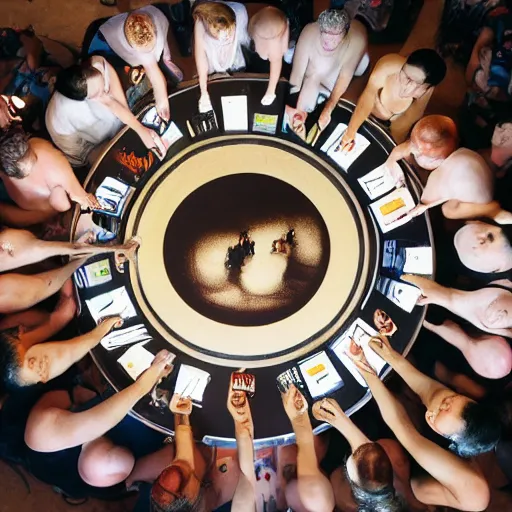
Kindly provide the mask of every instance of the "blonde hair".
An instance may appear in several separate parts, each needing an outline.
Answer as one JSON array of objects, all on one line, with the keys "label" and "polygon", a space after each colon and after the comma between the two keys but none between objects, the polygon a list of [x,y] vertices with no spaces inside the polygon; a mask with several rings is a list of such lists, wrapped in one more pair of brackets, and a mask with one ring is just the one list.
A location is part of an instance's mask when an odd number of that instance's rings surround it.
[{"label": "blonde hair", "polygon": [[146,47],[150,46],[155,43],[156,35],[156,28],[150,16],[145,13],[132,12],[126,17],[124,28],[124,33],[129,45],[135,48]]},{"label": "blonde hair", "polygon": [[271,6],[267,6],[262,9],[252,16],[248,26],[248,31],[251,38],[257,36],[263,39],[274,39],[280,37],[285,31],[288,24],[288,20],[285,14],[278,8]]},{"label": "blonde hair", "polygon": [[194,7],[192,14],[194,21],[200,19],[205,24],[208,31],[213,36],[223,31],[232,31],[236,26],[236,17],[234,11],[228,6],[224,4],[216,2],[202,2]]}]

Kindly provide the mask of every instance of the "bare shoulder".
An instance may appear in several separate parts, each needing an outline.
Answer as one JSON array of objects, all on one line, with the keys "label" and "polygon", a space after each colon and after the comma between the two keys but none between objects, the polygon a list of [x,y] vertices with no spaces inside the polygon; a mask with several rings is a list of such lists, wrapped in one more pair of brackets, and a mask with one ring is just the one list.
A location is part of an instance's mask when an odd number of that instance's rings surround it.
[{"label": "bare shoulder", "polygon": [[395,73],[399,71],[406,62],[406,58],[398,54],[389,54],[382,57],[378,60],[372,73],[377,73],[388,76]]},{"label": "bare shoulder", "polygon": [[467,148],[459,148],[448,157],[445,162],[451,164],[449,165],[459,164],[467,166],[471,166],[473,168],[480,168],[491,171],[485,160],[480,154],[474,151]]},{"label": "bare shoulder", "polygon": [[314,22],[306,25],[301,32],[299,37],[298,42],[309,42],[320,36],[320,31],[318,22]]},{"label": "bare shoulder", "polygon": [[353,20],[350,25],[350,28],[348,34],[351,40],[351,44],[362,46],[367,46],[368,39],[368,35],[367,30],[363,23],[358,20]]}]

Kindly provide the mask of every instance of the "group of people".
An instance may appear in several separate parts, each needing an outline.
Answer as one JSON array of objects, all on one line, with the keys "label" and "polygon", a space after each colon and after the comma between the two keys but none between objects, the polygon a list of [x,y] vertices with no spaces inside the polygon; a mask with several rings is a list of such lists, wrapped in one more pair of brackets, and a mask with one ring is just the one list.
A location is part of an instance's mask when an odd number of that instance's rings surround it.
[{"label": "group of people", "polygon": [[[408,214],[413,218],[432,208],[437,246],[442,250],[437,282],[416,275],[402,278],[422,290],[418,305],[432,304],[417,345],[440,348],[415,354],[417,366],[394,350],[387,336],[397,329],[384,330],[370,341],[370,347],[394,369],[399,378],[398,397],[387,388],[355,342],[348,354],[367,383],[382,417],[381,428],[350,419],[333,399],[323,398],[312,405],[294,384],[282,393],[283,406],[295,435],[295,445],[277,448],[265,493],[255,467],[262,456],[254,448],[255,433],[248,393],[228,387],[226,406],[233,420],[237,450],[214,451],[194,442],[192,406],[174,415],[175,435],[171,443],[127,415],[130,409],[173,371],[173,355],[166,351],[157,354],[150,368],[127,388],[115,394],[76,370],[76,364],[111,331],[123,325],[120,317],[103,318],[92,332],[73,338],[72,323],[77,307],[71,276],[93,255],[113,253],[118,268],[135,256],[140,240],[131,240],[123,245],[103,244],[116,236],[95,224],[89,211],[101,208],[96,198],[83,189],[75,173],[94,161],[102,148],[125,125],[136,132],[146,147],[166,154],[160,135],[141,124],[136,114],[137,102],[152,88],[158,116],[166,122],[173,118],[167,93],[184,75],[172,59],[168,41],[169,20],[160,6],[150,6],[112,17],[98,25],[85,42],[82,63],[67,66],[55,75],[52,95],[43,98],[45,127],[36,138],[23,131],[24,110],[13,112],[11,95],[0,96],[0,177],[3,187],[0,213],[0,456],[23,462],[35,476],[59,489],[69,500],[91,496],[111,498],[139,489],[138,511],[236,511],[291,510],[298,512],[433,510],[433,506],[483,512],[495,498],[496,486],[485,476],[475,456],[494,451],[506,485],[511,482],[510,441],[512,415],[505,386],[511,370],[512,304],[512,218],[505,184],[512,146],[507,121],[495,125],[493,137],[477,151],[466,147],[463,131],[451,117],[424,114],[435,88],[445,79],[447,67],[439,52],[425,47],[408,55],[388,54],[376,62],[340,143],[340,152],[351,148],[360,127],[371,114],[398,142],[384,166],[397,187],[407,184],[399,161],[407,161],[427,179],[420,203]],[[323,131],[330,125],[332,113],[354,77],[364,75],[370,65],[367,25],[353,10],[329,9],[303,27],[297,39],[286,14],[275,6],[264,7],[250,18],[242,2],[196,1],[192,8],[194,52],[199,84],[198,111],[212,110],[208,89],[210,75],[249,69],[257,61],[268,66],[268,87],[260,102],[265,106],[273,104],[279,79],[289,71],[287,106],[292,128],[300,137],[311,115]],[[496,70],[496,57],[490,57],[490,70],[478,69],[473,80],[496,100],[505,101],[495,89],[511,77],[506,61]],[[507,31],[498,24],[484,28],[475,51],[483,59],[482,47],[506,46]],[[32,56],[41,54],[34,33],[18,34],[17,52],[26,58],[28,69],[39,69]],[[68,243],[73,205],[81,206],[76,242]],[[254,245],[246,231],[238,240],[243,256],[254,255]],[[314,437],[311,416],[334,427],[324,435]],[[291,229],[272,249],[295,245],[295,233]],[[442,359],[448,348],[445,342],[459,350],[460,358]],[[66,265],[55,265],[57,256],[70,258]],[[424,419],[416,416],[414,408],[422,408]]]}]

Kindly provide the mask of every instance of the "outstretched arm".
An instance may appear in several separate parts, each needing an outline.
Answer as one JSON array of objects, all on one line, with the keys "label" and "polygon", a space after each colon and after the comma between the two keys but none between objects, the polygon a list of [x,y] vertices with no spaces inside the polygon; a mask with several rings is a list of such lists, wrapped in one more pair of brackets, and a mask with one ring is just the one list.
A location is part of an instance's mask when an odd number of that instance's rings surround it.
[{"label": "outstretched arm", "polygon": [[311,29],[306,25],[297,42],[293,59],[292,69],[289,82],[293,92],[299,91],[302,87],[309,60],[309,51],[308,47],[311,43],[311,39],[309,36]]},{"label": "outstretched arm", "polygon": [[196,20],[194,26],[194,57],[198,74],[201,96],[208,96],[207,86],[209,65],[206,53],[204,40],[206,36],[206,32],[203,24],[201,20]]},{"label": "outstretched arm", "polygon": [[170,111],[166,79],[163,73],[160,69],[156,61],[151,61],[144,65],[147,76],[153,88],[157,111],[159,116],[166,121],[170,121]]},{"label": "outstretched arm", "polygon": [[17,206],[2,202],[0,202],[0,224],[16,228],[23,228],[38,224],[44,223],[48,221],[58,214],[55,210],[51,209],[45,211],[33,210],[24,210]]}]

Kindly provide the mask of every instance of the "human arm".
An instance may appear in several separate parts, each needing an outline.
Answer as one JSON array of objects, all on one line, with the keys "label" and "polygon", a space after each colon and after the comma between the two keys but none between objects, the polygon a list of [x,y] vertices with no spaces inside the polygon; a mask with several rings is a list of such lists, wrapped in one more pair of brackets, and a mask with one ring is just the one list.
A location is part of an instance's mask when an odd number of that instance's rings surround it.
[{"label": "human arm", "polygon": [[201,97],[206,101],[206,98],[209,98],[207,87],[209,64],[205,48],[205,44],[204,40],[207,36],[202,20],[195,20],[194,29],[194,57],[198,74]]},{"label": "human arm", "polygon": [[[293,60],[292,69],[289,82],[291,88],[291,92],[296,92],[301,89],[309,61],[309,49],[312,39],[311,34],[313,29],[311,25],[307,25],[303,30],[296,44]],[[298,104],[296,108],[300,108]]]},{"label": "human arm", "polygon": [[15,205],[2,202],[0,202],[0,223],[11,227],[22,228],[28,227],[37,224],[41,224],[47,222],[57,214],[56,210],[50,209],[44,211],[36,210],[25,210]]},{"label": "human arm", "polygon": [[295,385],[291,385],[287,392],[282,395],[284,408],[289,418],[293,428],[298,449],[297,458],[297,487],[301,502],[308,511],[323,512],[332,512],[335,505],[333,491],[329,481],[320,470],[314,447],[314,437],[311,422],[307,410],[307,402]]},{"label": "human arm", "polygon": [[466,69],[465,76],[467,84],[471,86],[473,83],[473,78],[477,69],[479,68],[480,64],[480,51],[485,47],[493,46],[492,45],[494,38],[494,31],[489,27],[484,27],[481,31],[472,51],[471,56]]},{"label": "human arm", "polygon": [[512,213],[502,209],[498,201],[494,201],[485,204],[479,203],[471,203],[452,200],[446,203],[443,209],[444,216],[451,219],[473,219],[481,217],[491,218],[500,224],[512,224]]},{"label": "human arm", "polygon": [[403,142],[407,137],[411,128],[417,121],[423,117],[425,110],[434,90],[433,86],[422,96],[415,100],[409,108],[401,115],[393,121],[392,121],[390,129],[392,136],[397,143]]},{"label": "human arm", "polygon": [[283,58],[288,49],[289,41],[289,23],[287,22],[284,32],[271,50],[269,57],[270,67],[270,71],[269,80],[266,92],[261,101],[262,105],[270,105],[274,100],[276,96],[276,89],[281,75]]},{"label": "human arm", "polygon": [[22,44],[25,51],[25,56],[26,62],[30,70],[33,71],[37,70],[39,68],[41,61],[41,57],[43,53],[44,49],[43,45],[37,36],[34,34],[21,33],[20,40]]},{"label": "human arm", "polygon": [[144,64],[144,68],[147,76],[153,88],[154,96],[158,114],[163,120],[168,121],[170,120],[170,110],[166,78],[160,69],[156,60],[152,60]]},{"label": "human arm", "polygon": [[10,99],[6,96],[0,94],[0,129],[5,129],[9,127],[12,121],[16,120],[17,121],[21,121],[21,117],[18,116],[14,117],[9,111],[8,103]]},{"label": "human arm", "polygon": [[25,442],[32,450],[40,452],[53,452],[75,447],[94,440],[103,435],[119,423],[140,399],[150,392],[156,382],[169,373],[170,358],[175,357],[163,349],[155,358],[150,368],[139,377],[134,383],[92,408],[81,412],[74,412],[68,411],[71,405],[68,397],[64,396],[58,391],[46,393],[34,407],[30,413],[25,430]]}]

